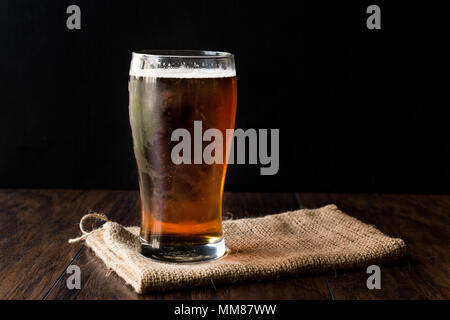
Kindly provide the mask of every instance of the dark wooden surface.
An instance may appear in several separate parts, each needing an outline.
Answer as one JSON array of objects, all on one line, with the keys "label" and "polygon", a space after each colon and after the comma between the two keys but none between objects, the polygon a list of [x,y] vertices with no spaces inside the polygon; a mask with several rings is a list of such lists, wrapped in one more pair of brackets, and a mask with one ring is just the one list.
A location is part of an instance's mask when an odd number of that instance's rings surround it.
[{"label": "dark wooden surface", "polygon": [[408,255],[404,258],[397,262],[381,268],[382,290],[368,290],[365,283],[368,275],[362,270],[332,273],[327,276],[327,281],[335,299],[450,299],[450,196],[436,195],[371,195],[363,194],[350,196],[343,194],[299,194],[300,201],[306,207],[318,207],[330,203],[335,203],[342,210],[366,223],[374,225],[383,232],[391,236],[404,239],[408,248]]},{"label": "dark wooden surface", "polygon": [[[317,207],[334,202],[345,212],[367,223],[375,225],[388,235],[401,237],[407,242],[409,255],[397,262],[381,266],[382,289],[369,291],[366,286],[367,275],[364,270],[354,270],[304,275],[276,280],[217,286],[212,283],[207,287],[140,296],[114,274],[109,274],[100,260],[82,244],[68,244],[66,240],[79,234],[78,223],[81,216],[91,210],[104,212],[111,219],[125,225],[139,225],[139,196],[137,191],[77,190],[0,190],[0,299],[450,299],[449,267],[450,241],[450,195],[376,195],[243,193],[226,193],[224,199],[224,215],[236,218],[257,216],[305,207]],[[81,268],[81,290],[69,290],[66,286],[66,268],[73,263]]]}]

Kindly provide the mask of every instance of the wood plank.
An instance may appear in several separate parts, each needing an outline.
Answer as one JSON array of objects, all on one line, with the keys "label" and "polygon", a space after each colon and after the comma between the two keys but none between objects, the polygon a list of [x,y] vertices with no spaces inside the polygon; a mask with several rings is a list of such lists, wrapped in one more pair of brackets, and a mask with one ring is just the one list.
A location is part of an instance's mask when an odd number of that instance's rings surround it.
[{"label": "wood plank", "polygon": [[[138,295],[115,274],[108,274],[102,262],[94,256],[90,249],[85,249],[74,263],[80,267],[82,275],[82,290],[68,290],[65,284],[67,276],[63,277],[49,295],[47,299],[329,299],[329,294],[324,277],[320,275],[313,275],[257,282],[217,286],[212,283],[207,287],[143,295]],[[224,217],[230,216],[229,211],[236,218],[259,216],[299,208],[294,194],[230,193],[226,193],[224,197]],[[139,197],[138,192],[129,191],[108,214],[111,219],[126,225],[139,225]]]},{"label": "wood plank", "polygon": [[0,269],[0,299],[41,299],[55,282],[82,245],[68,245],[67,239],[77,233],[79,217],[90,209],[99,210],[108,210],[117,197],[117,192],[105,191],[52,190],[0,190],[0,254],[1,258]]},{"label": "wood plank", "polygon": [[367,223],[374,225],[383,232],[391,236],[404,238],[408,247],[408,256],[397,262],[381,266],[381,290],[368,290],[366,286],[367,275],[364,270],[344,271],[329,275],[328,280],[330,288],[336,299],[450,299],[449,273],[450,269],[450,220],[450,195],[403,195],[357,194],[353,195],[341,194],[311,194],[301,193],[298,198],[304,207],[312,208],[334,203],[345,212]]}]

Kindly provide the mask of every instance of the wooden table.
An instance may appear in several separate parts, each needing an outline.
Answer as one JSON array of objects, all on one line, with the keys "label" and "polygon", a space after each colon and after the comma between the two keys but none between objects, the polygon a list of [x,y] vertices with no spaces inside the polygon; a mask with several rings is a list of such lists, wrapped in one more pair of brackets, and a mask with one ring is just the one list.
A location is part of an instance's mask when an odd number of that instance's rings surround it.
[{"label": "wooden table", "polygon": [[[139,196],[137,191],[79,190],[0,190],[0,299],[450,299],[449,265],[450,241],[450,195],[337,194],[275,193],[226,193],[224,199],[224,212],[231,212],[234,218],[257,216],[305,207],[317,207],[334,202],[345,212],[367,223],[376,225],[380,230],[392,236],[404,238],[408,246],[409,255],[401,260],[391,264],[381,266],[381,277],[382,289],[369,291],[366,286],[367,275],[364,269],[305,275],[277,280],[207,287],[139,296],[115,274],[109,274],[100,260],[82,243],[70,244],[66,240],[79,235],[78,223],[81,216],[91,210],[104,212],[111,219],[125,225],[139,225]],[[81,268],[81,290],[69,290],[66,286],[66,268],[73,263]]]}]

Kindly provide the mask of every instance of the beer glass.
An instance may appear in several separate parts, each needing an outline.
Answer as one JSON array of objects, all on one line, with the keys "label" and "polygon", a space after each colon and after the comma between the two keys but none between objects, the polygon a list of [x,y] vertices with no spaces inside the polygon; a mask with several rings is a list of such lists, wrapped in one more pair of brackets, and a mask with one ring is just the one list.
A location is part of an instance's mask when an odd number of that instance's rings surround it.
[{"label": "beer glass", "polygon": [[[178,262],[190,262],[214,259],[225,254],[225,245],[222,232],[222,197],[230,145],[225,143],[227,135],[234,127],[237,98],[236,74],[233,55],[229,53],[206,51],[176,51],[142,51],[133,53],[130,70],[129,91],[129,111],[135,157],[138,166],[141,205],[141,225],[140,234],[142,246],[142,253],[146,256],[160,260]],[[224,138],[215,140],[217,148],[215,152],[224,156],[223,161],[205,161],[203,151],[213,139],[204,139],[203,133],[214,128],[216,133],[221,133]],[[180,152],[180,142],[184,147]]]}]

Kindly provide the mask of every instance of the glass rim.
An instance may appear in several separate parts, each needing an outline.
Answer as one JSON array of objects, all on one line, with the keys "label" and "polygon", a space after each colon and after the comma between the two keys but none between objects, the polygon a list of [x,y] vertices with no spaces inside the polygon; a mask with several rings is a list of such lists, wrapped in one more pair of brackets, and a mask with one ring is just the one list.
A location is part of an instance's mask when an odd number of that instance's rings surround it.
[{"label": "glass rim", "polygon": [[168,58],[191,59],[214,59],[233,58],[234,56],[232,53],[219,51],[203,50],[139,50],[131,52],[133,56],[145,57],[154,58]]}]

